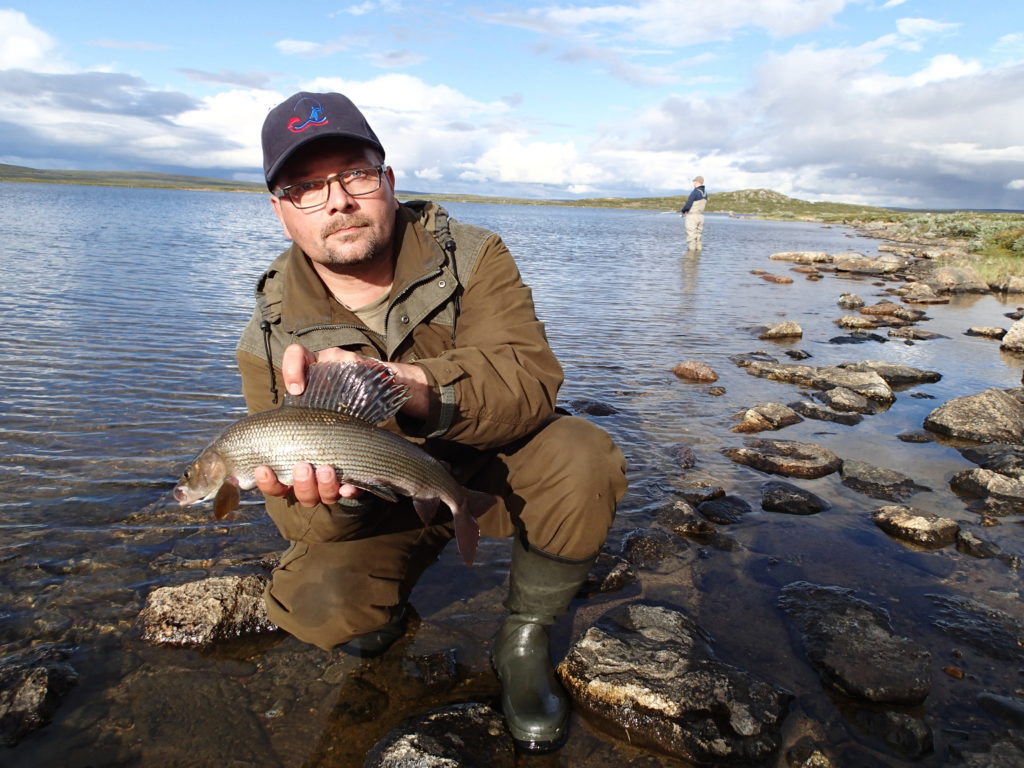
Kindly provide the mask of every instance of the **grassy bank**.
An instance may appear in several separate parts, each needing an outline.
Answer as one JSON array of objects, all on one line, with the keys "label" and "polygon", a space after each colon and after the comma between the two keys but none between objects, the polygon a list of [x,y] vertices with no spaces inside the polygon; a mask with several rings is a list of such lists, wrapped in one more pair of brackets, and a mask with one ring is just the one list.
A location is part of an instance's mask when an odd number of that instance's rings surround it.
[{"label": "grassy bank", "polygon": [[[709,196],[707,211],[737,216],[781,220],[815,221],[861,227],[883,223],[885,227],[876,231],[879,237],[918,243],[957,243],[969,252],[968,260],[986,280],[994,282],[1011,275],[1024,275],[1024,213],[994,213],[963,211],[904,211],[852,204],[804,201],[769,190],[755,189],[713,193]],[[266,190],[262,184],[192,176],[137,172],[71,171],[43,170],[0,164],[0,181],[91,185],[262,193]],[[474,195],[398,191],[401,199],[426,198],[444,202],[472,202],[476,203],[559,206],[668,211],[682,209],[687,195],[637,198],[593,198],[577,200],[544,200]]]}]

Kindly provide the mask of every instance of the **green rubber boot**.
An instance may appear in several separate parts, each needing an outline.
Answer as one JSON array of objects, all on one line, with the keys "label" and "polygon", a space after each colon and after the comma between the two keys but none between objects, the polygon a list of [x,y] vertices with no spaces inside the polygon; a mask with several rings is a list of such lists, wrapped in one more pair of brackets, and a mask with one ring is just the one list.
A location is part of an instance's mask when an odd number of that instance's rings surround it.
[{"label": "green rubber boot", "polygon": [[530,753],[551,752],[561,747],[568,732],[569,698],[555,677],[550,658],[548,627],[564,612],[586,578],[596,557],[577,562],[555,560],[532,549],[526,549],[517,537],[513,543],[509,598],[506,604],[510,611],[495,640],[492,660],[502,687],[501,704],[509,729],[518,749]]},{"label": "green rubber boot", "polygon": [[344,644],[337,646],[340,650],[348,655],[364,658],[374,658],[382,654],[404,635],[407,630],[410,610],[407,604],[403,604],[396,609],[394,617],[386,624],[378,629],[356,637]]}]

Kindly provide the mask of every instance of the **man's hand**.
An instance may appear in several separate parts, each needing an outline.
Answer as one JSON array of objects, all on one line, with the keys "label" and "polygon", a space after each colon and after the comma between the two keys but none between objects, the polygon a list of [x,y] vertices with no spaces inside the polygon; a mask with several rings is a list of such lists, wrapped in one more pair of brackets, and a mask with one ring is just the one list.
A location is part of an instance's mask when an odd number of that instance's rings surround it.
[{"label": "man's hand", "polygon": [[[298,463],[293,468],[292,487],[281,483],[272,469],[266,466],[256,467],[255,474],[258,489],[267,496],[286,497],[292,490],[297,501],[308,508],[320,504],[335,504],[340,498],[353,499],[364,492],[354,485],[339,483],[334,468],[329,466],[313,466],[307,463]],[[314,363],[331,361],[368,363],[379,362],[352,351],[339,348],[326,349],[315,353],[298,344],[293,344],[285,349],[282,361],[282,373],[285,387],[290,394],[297,395],[304,391],[306,382],[305,370]],[[425,372],[419,366],[399,363],[383,363],[395,373],[395,381],[405,386],[412,396],[401,409],[414,418],[426,418],[429,406],[429,389]]]}]

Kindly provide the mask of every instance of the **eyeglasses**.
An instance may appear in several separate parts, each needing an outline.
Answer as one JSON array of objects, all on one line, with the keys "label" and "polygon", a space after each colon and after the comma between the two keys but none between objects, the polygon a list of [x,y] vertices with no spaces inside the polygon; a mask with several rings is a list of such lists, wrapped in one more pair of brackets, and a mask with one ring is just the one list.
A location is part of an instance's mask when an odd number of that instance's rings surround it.
[{"label": "eyeglasses", "polygon": [[369,168],[353,169],[336,173],[320,179],[309,179],[274,190],[270,193],[279,199],[286,198],[298,209],[314,208],[325,204],[329,197],[329,189],[331,181],[337,181],[348,195],[355,197],[371,194],[380,188],[383,175],[387,168],[386,164]]}]

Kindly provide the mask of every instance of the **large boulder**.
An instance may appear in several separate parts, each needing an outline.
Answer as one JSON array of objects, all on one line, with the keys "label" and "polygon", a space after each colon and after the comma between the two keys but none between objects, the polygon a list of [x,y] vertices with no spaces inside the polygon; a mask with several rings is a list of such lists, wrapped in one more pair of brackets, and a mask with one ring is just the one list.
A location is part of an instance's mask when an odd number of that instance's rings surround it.
[{"label": "large boulder", "polygon": [[826,390],[842,386],[873,401],[887,405],[895,401],[895,396],[890,386],[881,375],[874,371],[859,371],[836,366],[817,367],[808,365],[780,363],[760,360],[750,360],[744,367],[748,374],[820,390]]},{"label": "large boulder", "polygon": [[763,472],[801,478],[818,478],[838,471],[842,465],[842,460],[831,451],[815,444],[792,441],[747,438],[744,447],[731,447],[723,449],[722,453],[735,462],[746,465]]},{"label": "large boulder", "polygon": [[1024,320],[1017,320],[1008,330],[1002,338],[1000,348],[1005,351],[1020,353],[1024,353]]},{"label": "large boulder", "polygon": [[924,427],[929,430],[952,437],[984,442],[1024,443],[1024,403],[1003,390],[993,388],[977,394],[951,399],[930,413],[924,421]]},{"label": "large boulder", "polygon": [[632,745],[650,746],[691,763],[759,764],[774,755],[780,747],[780,728],[792,694],[713,657],[706,634],[692,619],[677,609],[648,603],[632,603],[608,612],[579,639],[558,667],[558,674],[579,710],[628,738]]},{"label": "large boulder", "polygon": [[990,289],[987,282],[981,278],[977,271],[971,267],[961,267],[947,266],[936,269],[926,281],[936,292],[942,294],[989,293]]},{"label": "large boulder", "polygon": [[78,676],[74,669],[66,660],[69,654],[68,649],[50,645],[44,645],[0,658],[0,744],[9,747],[13,746],[30,733],[46,724],[64,697],[77,682]]}]

